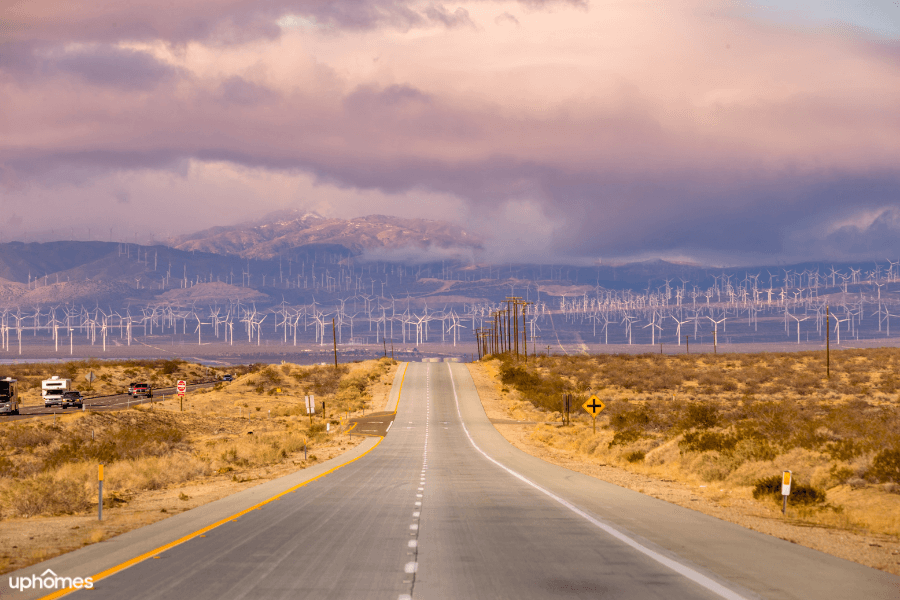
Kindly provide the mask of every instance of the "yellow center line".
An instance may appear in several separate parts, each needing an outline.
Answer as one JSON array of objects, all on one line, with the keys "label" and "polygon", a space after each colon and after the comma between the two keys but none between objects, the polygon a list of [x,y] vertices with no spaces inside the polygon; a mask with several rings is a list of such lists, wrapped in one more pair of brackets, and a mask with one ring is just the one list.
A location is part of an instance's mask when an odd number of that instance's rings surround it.
[{"label": "yellow center line", "polygon": [[[338,465],[327,471],[300,483],[268,499],[178,539],[101,572],[92,577],[93,582],[95,583],[129,567],[151,558],[158,558],[159,554],[196,537],[205,537],[204,534],[228,522],[236,519],[271,502],[278,500],[282,497],[363,457],[373,450],[385,439],[382,435],[374,446],[359,456]],[[77,590],[73,586],[42,597],[38,600],[49,600],[63,597]],[[397,412],[406,372],[409,363],[407,362],[401,381],[401,385],[398,391],[398,399],[393,415]]]},{"label": "yellow center line", "polygon": [[401,398],[403,384],[405,380],[405,375],[408,368],[409,362],[406,363],[403,374],[401,378],[401,383],[399,391],[398,389],[398,394],[397,403],[394,410],[392,414],[396,415],[397,411],[399,407],[400,398]]}]

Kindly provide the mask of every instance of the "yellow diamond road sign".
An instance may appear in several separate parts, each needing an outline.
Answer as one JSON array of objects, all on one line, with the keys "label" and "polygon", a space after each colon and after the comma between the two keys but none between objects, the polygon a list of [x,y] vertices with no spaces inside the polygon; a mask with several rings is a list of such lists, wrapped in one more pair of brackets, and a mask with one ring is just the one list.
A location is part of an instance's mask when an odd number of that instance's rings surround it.
[{"label": "yellow diamond road sign", "polygon": [[595,395],[592,395],[583,405],[583,408],[590,414],[595,417],[605,408],[605,404]]}]

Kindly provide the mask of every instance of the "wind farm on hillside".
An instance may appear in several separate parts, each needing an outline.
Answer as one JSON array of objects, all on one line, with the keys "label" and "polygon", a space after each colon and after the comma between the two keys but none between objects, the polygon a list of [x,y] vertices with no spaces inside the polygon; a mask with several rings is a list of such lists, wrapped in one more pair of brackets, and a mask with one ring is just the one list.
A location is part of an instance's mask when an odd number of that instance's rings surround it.
[{"label": "wind farm on hillside", "polygon": [[[888,261],[862,265],[803,265],[774,269],[710,269],[659,262],[597,267],[534,265],[484,265],[455,260],[414,264],[372,260],[336,246],[304,248],[266,260],[113,243],[111,253],[63,271],[6,283],[6,303],[0,310],[0,337],[3,359],[182,355],[205,357],[281,356],[304,351],[312,362],[332,353],[349,358],[392,352],[471,356],[514,347],[513,333],[519,337],[519,353],[645,352],[736,351],[754,343],[789,347],[820,347],[829,335],[832,344],[892,344],[900,329],[900,262]],[[114,291],[90,301],[84,289]],[[67,297],[74,288],[83,293]]]}]

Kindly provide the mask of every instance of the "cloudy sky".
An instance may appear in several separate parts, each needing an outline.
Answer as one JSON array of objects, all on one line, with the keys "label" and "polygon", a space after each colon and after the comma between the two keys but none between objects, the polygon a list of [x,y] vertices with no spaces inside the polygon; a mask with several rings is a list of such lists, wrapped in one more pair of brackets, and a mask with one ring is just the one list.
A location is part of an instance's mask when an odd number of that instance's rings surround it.
[{"label": "cloudy sky", "polygon": [[493,255],[506,259],[603,261],[659,257],[721,264],[900,257],[900,0],[797,0],[535,0],[509,1],[385,0],[129,0],[13,0],[0,5],[0,241],[45,236],[146,241],[215,225],[232,225],[281,208],[304,208],[340,218],[376,213],[452,220],[487,238]]}]

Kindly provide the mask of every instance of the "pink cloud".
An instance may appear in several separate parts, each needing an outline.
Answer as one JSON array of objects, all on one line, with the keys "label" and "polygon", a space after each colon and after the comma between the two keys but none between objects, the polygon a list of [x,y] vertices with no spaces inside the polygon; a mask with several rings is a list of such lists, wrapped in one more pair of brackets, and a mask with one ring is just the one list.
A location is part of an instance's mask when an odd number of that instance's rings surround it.
[{"label": "pink cloud", "polygon": [[[308,174],[337,187],[395,194],[424,190],[461,199],[477,214],[501,215],[510,202],[532,202],[535,223],[547,218],[570,235],[553,251],[638,254],[642,249],[747,252],[760,243],[775,253],[801,252],[794,231],[805,228],[810,210],[836,216],[847,201],[867,210],[900,204],[896,158],[900,153],[900,69],[898,45],[787,28],[720,14],[723,2],[684,1],[657,8],[597,5],[545,11],[512,3],[466,3],[462,6],[387,2],[258,4],[217,0],[190,4],[175,17],[149,1],[136,7],[108,2],[79,13],[59,3],[28,3],[25,14],[0,15],[23,26],[13,36],[0,94],[8,116],[0,124],[0,162],[4,181],[49,182],[75,178],[84,186],[100,173],[131,169],[174,170],[186,160],[221,161],[274,172]],[[328,26],[280,29],[275,21],[288,13]],[[860,183],[843,197],[828,191],[844,182]]]}]

